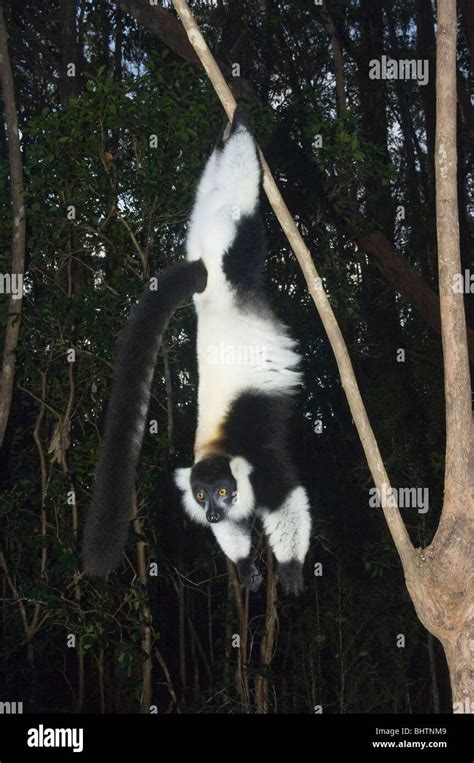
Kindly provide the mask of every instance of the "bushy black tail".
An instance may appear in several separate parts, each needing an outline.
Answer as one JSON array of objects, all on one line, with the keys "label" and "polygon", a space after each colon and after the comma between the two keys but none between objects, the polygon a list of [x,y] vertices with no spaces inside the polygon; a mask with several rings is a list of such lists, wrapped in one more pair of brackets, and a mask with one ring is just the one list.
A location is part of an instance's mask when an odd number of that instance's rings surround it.
[{"label": "bushy black tail", "polygon": [[154,369],[163,334],[170,318],[180,304],[196,292],[201,292],[206,288],[207,270],[200,259],[194,262],[180,262],[163,271],[158,278],[158,288],[154,291],[147,286],[137,306],[133,309],[119,342],[115,376],[107,412],[104,438],[96,471],[92,502],[86,522],[83,543],[83,565],[86,573],[93,576],[104,576],[120,563],[127,537],[132,504],[136,468],[142,442]]}]

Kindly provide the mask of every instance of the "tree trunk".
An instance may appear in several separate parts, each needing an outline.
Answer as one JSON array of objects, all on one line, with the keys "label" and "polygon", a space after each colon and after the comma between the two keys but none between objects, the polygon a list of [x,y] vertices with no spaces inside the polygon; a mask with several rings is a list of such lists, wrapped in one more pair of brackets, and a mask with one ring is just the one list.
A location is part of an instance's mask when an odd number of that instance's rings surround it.
[{"label": "tree trunk", "polygon": [[472,516],[456,516],[454,504],[449,509],[445,503],[439,528],[433,541],[426,549],[418,549],[418,568],[415,578],[407,575],[406,582],[418,616],[423,624],[441,643],[445,652],[449,670],[452,692],[453,711],[457,713],[474,713],[474,686],[473,675],[474,653],[474,576],[472,565],[474,554],[474,524]]},{"label": "tree trunk", "polygon": [[334,69],[336,85],[336,105],[338,117],[342,117],[346,112],[346,100],[344,70],[343,51],[341,43],[338,37],[332,17],[328,10],[326,2],[324,2],[321,12],[324,26],[330,38],[332,52],[334,63]]},{"label": "tree trunk", "polygon": [[60,84],[61,105],[65,107],[70,97],[77,95],[81,88],[81,63],[77,35],[76,22],[77,0],[62,0],[61,5],[61,31],[62,64]]},{"label": "tree trunk", "polygon": [[12,254],[12,277],[16,275],[20,288],[18,298],[11,297],[8,309],[8,319],[6,327],[0,383],[0,448],[3,442],[11,407],[16,359],[15,355],[19,336],[22,305],[22,282],[25,260],[25,238],[26,232],[23,193],[23,171],[13,78],[8,49],[7,33],[3,13],[3,4],[0,0],[0,68],[4,105],[4,116],[6,127],[10,173],[12,203],[13,225]]},{"label": "tree trunk", "polygon": [[474,423],[471,410],[471,392],[463,295],[453,291],[453,277],[461,271],[457,189],[456,117],[456,0],[438,0],[437,70],[436,92],[437,96],[436,150],[435,159],[437,228],[441,318],[446,406],[446,452],[444,501],[441,519],[434,539],[430,546],[420,554],[419,570],[414,579],[407,578],[407,584],[420,620],[441,642],[445,651],[451,679],[454,713],[474,713],[474,570],[472,562],[474,555]]}]

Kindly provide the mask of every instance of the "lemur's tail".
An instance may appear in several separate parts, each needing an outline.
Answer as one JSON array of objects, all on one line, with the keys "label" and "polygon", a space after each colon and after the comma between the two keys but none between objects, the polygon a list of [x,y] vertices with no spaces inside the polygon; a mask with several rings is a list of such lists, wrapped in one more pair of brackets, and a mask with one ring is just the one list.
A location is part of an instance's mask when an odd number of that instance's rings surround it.
[{"label": "lemur's tail", "polygon": [[87,517],[83,542],[83,565],[86,573],[93,576],[104,576],[119,564],[126,543],[132,504],[136,468],[143,436],[154,369],[163,334],[170,318],[180,304],[196,292],[201,292],[206,288],[207,272],[202,260],[190,262],[180,262],[166,269],[158,278],[158,288],[154,290],[147,286],[139,302],[133,310],[125,327],[119,344],[115,375],[106,418],[105,433],[97,466],[91,506]]}]

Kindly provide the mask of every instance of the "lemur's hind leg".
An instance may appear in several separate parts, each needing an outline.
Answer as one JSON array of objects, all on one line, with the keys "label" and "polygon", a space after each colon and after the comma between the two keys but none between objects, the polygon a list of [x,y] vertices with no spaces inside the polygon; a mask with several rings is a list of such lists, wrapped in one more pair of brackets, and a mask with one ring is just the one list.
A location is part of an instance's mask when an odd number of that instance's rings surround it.
[{"label": "lemur's hind leg", "polygon": [[311,526],[308,496],[303,486],[297,486],[289,494],[281,506],[271,511],[262,508],[259,512],[263,522],[265,532],[278,563],[279,578],[285,592],[298,595],[302,592],[304,587],[303,574],[303,563],[309,547]]}]

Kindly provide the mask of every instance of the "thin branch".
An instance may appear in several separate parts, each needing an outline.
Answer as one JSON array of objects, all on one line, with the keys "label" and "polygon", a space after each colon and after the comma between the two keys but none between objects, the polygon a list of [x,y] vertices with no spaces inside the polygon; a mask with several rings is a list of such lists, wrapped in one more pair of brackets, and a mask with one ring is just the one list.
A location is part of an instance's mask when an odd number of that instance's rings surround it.
[{"label": "thin branch", "polygon": [[29,626],[25,606],[11,577],[8,568],[4,554],[0,550],[0,568],[3,569],[5,576],[13,595],[19,606],[22,620],[24,628],[25,634],[28,638]]},{"label": "thin branch", "polygon": [[177,713],[181,715],[181,710],[168,668],[166,663],[159,649],[155,645],[155,654],[165,676],[165,680],[167,685],[170,696],[176,708]]},{"label": "thin branch", "polygon": [[144,277],[146,278],[148,271],[148,266],[146,253],[144,252],[131,228],[129,224],[126,219],[117,214],[116,217],[119,222],[125,227],[129,234],[135,249],[138,255],[142,265],[143,273]]}]

